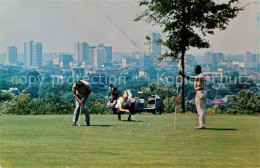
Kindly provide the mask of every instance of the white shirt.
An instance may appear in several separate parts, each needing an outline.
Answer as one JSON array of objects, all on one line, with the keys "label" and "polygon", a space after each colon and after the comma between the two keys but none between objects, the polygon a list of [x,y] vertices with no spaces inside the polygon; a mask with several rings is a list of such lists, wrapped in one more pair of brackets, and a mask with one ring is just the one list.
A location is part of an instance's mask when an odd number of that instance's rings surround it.
[{"label": "white shirt", "polygon": [[[123,102],[123,98],[121,96],[117,101],[117,103],[115,107],[115,108],[119,108],[119,107],[122,103]],[[128,98],[126,102],[128,103],[126,104],[130,104],[131,103],[133,99],[132,98]]]}]

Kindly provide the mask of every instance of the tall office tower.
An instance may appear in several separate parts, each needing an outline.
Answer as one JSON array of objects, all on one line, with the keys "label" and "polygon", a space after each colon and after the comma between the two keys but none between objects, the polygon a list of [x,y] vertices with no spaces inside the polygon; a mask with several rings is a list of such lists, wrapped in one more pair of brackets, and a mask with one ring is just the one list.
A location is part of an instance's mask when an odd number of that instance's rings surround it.
[{"label": "tall office tower", "polygon": [[259,55],[253,54],[252,53],[248,51],[249,52],[244,53],[243,58],[243,62],[245,63],[246,67],[248,67],[252,68],[257,67],[258,61],[259,63],[258,56]]},{"label": "tall office tower", "polygon": [[27,44],[25,41],[24,46],[24,61],[25,67],[36,66],[42,66],[42,43],[40,42],[29,41]]},{"label": "tall office tower", "polygon": [[81,56],[82,54],[81,58],[82,57],[84,61],[88,61],[89,59],[88,51],[89,53],[88,49],[89,51],[89,44],[86,42],[85,42],[81,43],[81,45],[80,50],[81,48],[80,53]]},{"label": "tall office tower", "polygon": [[32,66],[42,66],[42,44],[41,42],[37,42],[33,44],[32,53]]},{"label": "tall office tower", "polygon": [[221,59],[222,61],[224,57],[223,53],[218,53],[206,52],[203,57],[203,60],[202,60],[204,64],[211,64],[216,66],[217,65],[221,62]]},{"label": "tall office tower", "polygon": [[89,58],[89,62],[88,60],[89,64],[89,65],[93,67],[94,65],[94,52],[96,48],[96,46],[90,46],[88,52]]},{"label": "tall office tower", "polygon": [[95,48],[94,53],[94,67],[99,68],[101,68],[103,64],[107,62],[107,51],[103,44],[100,44]]},{"label": "tall office tower", "polygon": [[158,40],[162,39],[161,38],[161,34],[159,33],[154,32],[152,33],[151,44],[151,53],[154,58],[153,63],[155,65],[157,65],[159,62],[158,58],[162,57],[161,56],[161,44],[158,44]]},{"label": "tall office tower", "polygon": [[105,47],[107,54],[107,63],[111,63],[112,61],[112,47],[110,46],[105,46]]},{"label": "tall office tower", "polygon": [[87,42],[82,42],[81,44],[78,40],[78,42],[74,44],[74,61],[77,62],[88,61],[89,59],[89,46]]},{"label": "tall office tower", "polygon": [[32,46],[34,42],[33,41],[29,41],[27,44],[25,41],[24,46],[24,63],[25,67],[28,67],[32,65],[32,58],[31,60],[32,56]]},{"label": "tall office tower", "polygon": [[9,46],[8,48],[7,46],[6,55],[6,64],[16,64],[17,62],[17,47],[15,46]]}]

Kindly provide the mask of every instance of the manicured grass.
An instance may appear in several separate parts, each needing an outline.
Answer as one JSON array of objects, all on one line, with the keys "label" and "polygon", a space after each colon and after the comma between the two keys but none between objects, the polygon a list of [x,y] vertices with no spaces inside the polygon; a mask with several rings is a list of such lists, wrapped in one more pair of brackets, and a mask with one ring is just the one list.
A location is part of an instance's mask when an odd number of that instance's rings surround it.
[{"label": "manicured grass", "polygon": [[[173,115],[135,115],[136,119],[140,120],[139,123],[123,121],[119,122],[116,116],[112,115],[91,115],[91,126],[71,127],[71,120],[72,116],[66,115],[47,115],[45,116],[0,116],[0,132],[1,136],[0,143],[0,167],[63,167],[121,167],[218,167],[259,167],[260,149],[260,137],[259,116],[236,116],[214,115],[207,115],[207,127],[211,129],[201,130],[195,130],[191,129],[197,124],[197,119],[196,115],[177,115],[177,126],[176,131],[173,131]],[[84,121],[83,114],[81,120],[82,125]],[[126,115],[121,119],[127,119]]]}]

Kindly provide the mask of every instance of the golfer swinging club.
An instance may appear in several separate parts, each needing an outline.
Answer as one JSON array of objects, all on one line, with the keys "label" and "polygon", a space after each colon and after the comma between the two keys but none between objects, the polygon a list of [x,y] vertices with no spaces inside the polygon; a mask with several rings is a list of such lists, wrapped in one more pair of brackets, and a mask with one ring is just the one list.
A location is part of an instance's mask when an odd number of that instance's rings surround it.
[{"label": "golfer swinging club", "polygon": [[89,96],[91,92],[91,88],[90,84],[86,81],[82,80],[78,80],[80,81],[75,82],[72,87],[73,95],[75,98],[76,102],[76,106],[74,112],[73,118],[72,121],[72,125],[75,126],[78,120],[80,112],[80,107],[83,106],[84,114],[85,112],[85,117],[86,125],[89,126],[90,126],[90,117],[89,113],[88,104]]},{"label": "golfer swinging club", "polygon": [[206,111],[205,113],[206,107],[207,95],[206,86],[206,82],[205,78],[202,73],[200,65],[196,65],[194,68],[194,70],[197,75],[198,76],[190,77],[186,75],[182,72],[179,70],[178,72],[180,75],[188,80],[194,81],[194,88],[196,93],[195,102],[197,110],[198,115],[199,125],[193,129],[205,129],[205,119]]}]

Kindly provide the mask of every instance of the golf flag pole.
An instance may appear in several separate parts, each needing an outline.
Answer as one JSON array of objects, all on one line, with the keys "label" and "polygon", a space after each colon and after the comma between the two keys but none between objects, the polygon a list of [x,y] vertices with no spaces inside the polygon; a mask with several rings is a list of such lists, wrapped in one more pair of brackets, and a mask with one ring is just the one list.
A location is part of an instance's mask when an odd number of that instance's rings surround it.
[{"label": "golf flag pole", "polygon": [[[179,78],[179,74],[176,82],[176,87],[177,87],[176,91],[175,106],[174,122],[174,132],[176,129],[176,118],[177,108],[178,94],[178,89],[179,85],[178,87]],[[181,64],[181,60],[180,58],[178,65],[178,69],[180,70]]]}]

